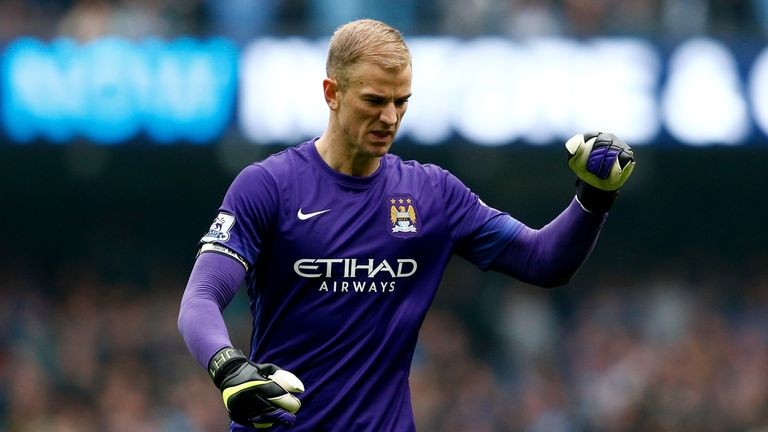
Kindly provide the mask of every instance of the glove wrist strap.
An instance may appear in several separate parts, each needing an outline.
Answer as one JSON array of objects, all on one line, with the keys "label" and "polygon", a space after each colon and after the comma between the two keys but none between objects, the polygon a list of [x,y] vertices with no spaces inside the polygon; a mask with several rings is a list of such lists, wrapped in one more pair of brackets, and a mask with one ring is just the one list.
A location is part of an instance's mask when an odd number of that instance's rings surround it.
[{"label": "glove wrist strap", "polygon": [[230,369],[247,361],[246,356],[238,349],[230,347],[225,347],[218,351],[210,360],[208,366],[208,372],[218,388]]},{"label": "glove wrist strap", "polygon": [[612,191],[607,191],[596,188],[579,179],[576,184],[577,190],[577,197],[582,206],[588,211],[594,213],[607,213],[613,205],[618,195],[618,190]]}]

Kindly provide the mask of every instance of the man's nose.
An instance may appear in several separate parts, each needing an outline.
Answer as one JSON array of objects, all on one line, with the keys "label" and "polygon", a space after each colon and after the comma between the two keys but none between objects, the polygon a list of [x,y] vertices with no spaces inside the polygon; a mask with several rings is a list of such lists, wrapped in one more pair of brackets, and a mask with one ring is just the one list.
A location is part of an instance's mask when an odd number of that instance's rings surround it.
[{"label": "man's nose", "polygon": [[395,125],[397,122],[397,111],[394,103],[390,103],[385,106],[380,115],[380,120],[384,123],[388,125]]}]

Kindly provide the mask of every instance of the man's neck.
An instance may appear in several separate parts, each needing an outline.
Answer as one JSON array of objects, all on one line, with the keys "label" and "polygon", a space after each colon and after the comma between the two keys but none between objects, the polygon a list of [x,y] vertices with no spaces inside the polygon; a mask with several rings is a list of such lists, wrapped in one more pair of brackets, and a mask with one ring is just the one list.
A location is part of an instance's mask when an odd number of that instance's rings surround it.
[{"label": "man's neck", "polygon": [[366,177],[372,175],[378,168],[381,161],[381,157],[377,157],[358,154],[352,152],[337,141],[335,141],[324,134],[316,141],[315,146],[320,156],[327,165],[334,170],[343,174],[359,177]]}]

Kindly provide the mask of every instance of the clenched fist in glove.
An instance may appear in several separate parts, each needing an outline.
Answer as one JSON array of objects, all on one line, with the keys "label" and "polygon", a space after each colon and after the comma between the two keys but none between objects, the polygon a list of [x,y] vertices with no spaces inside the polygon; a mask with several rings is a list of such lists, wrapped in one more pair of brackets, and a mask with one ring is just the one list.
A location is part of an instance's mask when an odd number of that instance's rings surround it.
[{"label": "clenched fist in glove", "polygon": [[633,151],[626,143],[611,133],[597,132],[586,132],[572,137],[565,144],[568,154],[568,164],[577,176],[577,196],[582,206],[589,211],[599,213],[605,213],[610,209],[618,195],[618,191],[630,175],[635,167],[635,160]]},{"label": "clenched fist in glove", "polygon": [[257,428],[266,428],[274,424],[293,425],[296,419],[295,414],[301,406],[301,401],[291,393],[299,393],[304,391],[303,383],[293,374],[272,364],[258,364],[248,361],[241,351],[231,348],[224,348],[216,353],[209,363],[209,373],[217,387],[221,390],[224,403],[231,419],[236,423]]}]

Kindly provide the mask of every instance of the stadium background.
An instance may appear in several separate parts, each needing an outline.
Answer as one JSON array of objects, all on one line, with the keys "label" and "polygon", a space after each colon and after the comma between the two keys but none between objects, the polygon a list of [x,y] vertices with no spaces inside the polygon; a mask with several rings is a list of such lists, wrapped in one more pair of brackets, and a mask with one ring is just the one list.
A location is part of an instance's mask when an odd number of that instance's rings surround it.
[{"label": "stadium background", "polygon": [[[639,165],[610,218],[591,258],[569,286],[547,291],[477,270],[459,259],[453,260],[421,334],[412,374],[414,408],[419,431],[768,431],[768,276],[766,212],[765,133],[754,132],[736,145],[689,145],[664,132],[638,149]],[[216,390],[188,354],[175,328],[178,303],[194,257],[196,241],[206,228],[237,169],[293,142],[254,144],[230,131],[201,145],[181,141],[160,145],[144,135],[111,146],[76,136],[57,143],[40,136],[22,143],[7,131],[0,128],[1,191],[5,239],[0,255],[0,431],[220,431],[226,419]],[[384,19],[411,35],[451,36],[469,39],[493,35],[512,40],[551,35],[579,40],[600,36],[634,36],[662,45],[702,35],[729,42],[729,47],[765,47],[768,2],[739,0],[576,1],[517,0],[349,2],[329,0],[274,1],[8,0],[0,3],[0,47],[6,48],[25,35],[48,41],[63,35],[85,42],[113,35],[128,39],[224,36],[241,46],[258,37],[322,36],[346,20],[365,15]],[[573,182],[559,141],[536,146],[519,139],[489,148],[455,135],[435,145],[424,146],[405,137],[393,149],[400,156],[436,163],[454,172],[485,200],[533,226],[542,226],[570,200]],[[235,340],[244,347],[249,337],[246,300],[240,295],[226,313]]]}]

